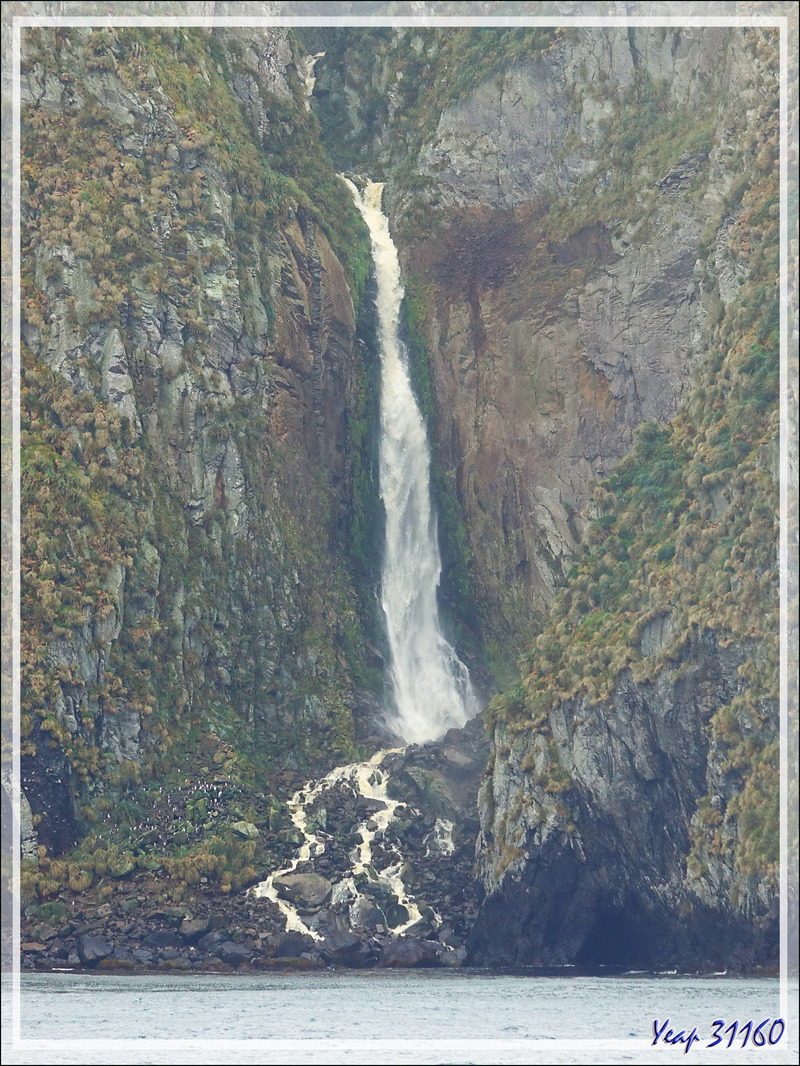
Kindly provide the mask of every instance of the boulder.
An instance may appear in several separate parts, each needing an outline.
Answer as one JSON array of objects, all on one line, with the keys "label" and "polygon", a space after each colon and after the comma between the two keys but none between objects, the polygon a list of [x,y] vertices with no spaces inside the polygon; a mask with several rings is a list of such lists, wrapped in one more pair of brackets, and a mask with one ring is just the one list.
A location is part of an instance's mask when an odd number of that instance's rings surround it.
[{"label": "boulder", "polygon": [[405,968],[411,968],[419,966],[433,966],[438,965],[439,945],[433,942],[404,937],[390,942],[384,946],[378,965],[382,967]]},{"label": "boulder", "polygon": [[78,938],[78,952],[80,960],[84,965],[96,965],[100,960],[113,955],[113,943],[104,937],[87,934]]},{"label": "boulder", "polygon": [[208,918],[195,918],[193,919],[185,918],[181,924],[180,929],[180,933],[184,940],[190,943],[195,943],[209,931],[210,926],[210,922]]},{"label": "boulder", "polygon": [[218,947],[226,938],[226,933],[220,930],[214,930],[207,933],[201,937],[197,944],[198,948],[204,952],[215,953]]},{"label": "boulder", "polygon": [[177,970],[190,970],[192,967],[190,960],[182,956],[163,960],[160,964],[163,968]]},{"label": "boulder", "polygon": [[252,953],[252,949],[242,944],[238,944],[232,941],[224,941],[219,946],[216,953],[221,960],[230,965],[236,966],[243,962],[248,961]]},{"label": "boulder", "polygon": [[315,946],[314,938],[301,933],[288,931],[267,938],[266,953],[276,958],[297,958],[305,952],[311,952]]},{"label": "boulder", "polygon": [[143,946],[151,948],[164,948],[180,946],[183,942],[181,936],[177,933],[170,930],[161,929],[150,934],[142,941]]},{"label": "boulder", "polygon": [[327,810],[324,806],[320,806],[313,811],[308,818],[306,827],[308,831],[314,833],[320,831],[325,831],[327,828]]},{"label": "boulder", "polygon": [[350,911],[350,920],[355,929],[375,931],[380,931],[388,925],[387,920],[382,910],[372,900],[360,895],[352,905]]},{"label": "boulder", "polygon": [[459,967],[464,964],[466,957],[466,949],[462,946],[455,948],[445,947],[439,951],[438,958],[438,964],[447,967]]},{"label": "boulder", "polygon": [[423,939],[434,932],[433,926],[430,920],[423,915],[423,916],[404,930],[404,934],[416,937],[421,937]]},{"label": "boulder", "polygon": [[319,947],[322,956],[327,963],[334,965],[340,965],[352,968],[363,968],[373,966],[378,959],[379,951],[373,943],[364,942],[353,932],[342,931],[333,933],[326,938]]},{"label": "boulder", "polygon": [[58,931],[53,926],[48,923],[43,922],[35,926],[32,930],[32,934],[38,941],[47,941],[55,939],[58,935]]},{"label": "boulder", "polygon": [[407,908],[403,905],[395,902],[386,908],[386,921],[388,926],[393,929],[403,925],[408,921],[410,916]]},{"label": "boulder", "polygon": [[242,839],[250,840],[254,840],[258,838],[260,832],[257,826],[250,822],[242,820],[231,824],[230,829]]},{"label": "boulder", "polygon": [[59,937],[58,937],[48,943],[51,955],[55,958],[66,959],[68,955],[68,950],[63,940]]},{"label": "boulder", "polygon": [[275,878],[273,884],[282,898],[291,902],[297,906],[312,908],[322,906],[330,897],[332,889],[332,884],[328,879],[313,873],[288,873]]},{"label": "boulder", "polygon": [[113,952],[112,957],[115,962],[133,965],[137,960],[132,952],[128,947],[117,945]]}]

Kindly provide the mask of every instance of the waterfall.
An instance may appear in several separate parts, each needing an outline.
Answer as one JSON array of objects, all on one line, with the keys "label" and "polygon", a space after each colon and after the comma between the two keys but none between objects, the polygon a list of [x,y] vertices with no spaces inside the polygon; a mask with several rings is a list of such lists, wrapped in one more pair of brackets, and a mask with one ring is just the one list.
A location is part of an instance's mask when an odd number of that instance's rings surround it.
[{"label": "waterfall", "polygon": [[354,184],[345,179],[370,232],[376,276],[381,355],[380,437],[379,460],[380,491],[386,511],[386,540],[382,570],[381,595],[391,654],[391,668],[395,709],[389,723],[409,743],[423,743],[441,736],[450,727],[462,725],[479,710],[467,670],[441,631],[436,595],[441,571],[436,522],[430,499],[430,455],[425,426],[411,389],[405,349],[398,335],[399,311],[403,294],[398,257],[381,204],[383,184],[367,182],[362,196]]},{"label": "waterfall", "polygon": [[316,80],[314,69],[318,60],[324,56],[326,52],[322,51],[313,55],[306,56],[304,60],[305,70],[306,71],[304,81],[306,101],[305,102],[306,110],[311,110],[311,100]]}]

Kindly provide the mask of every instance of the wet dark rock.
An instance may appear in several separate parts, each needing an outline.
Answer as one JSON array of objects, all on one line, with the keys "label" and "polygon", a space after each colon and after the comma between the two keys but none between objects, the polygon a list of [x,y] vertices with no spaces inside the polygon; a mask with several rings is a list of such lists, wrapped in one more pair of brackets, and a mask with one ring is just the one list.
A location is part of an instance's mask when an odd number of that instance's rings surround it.
[{"label": "wet dark rock", "polygon": [[438,955],[438,965],[448,967],[459,967],[465,964],[467,952],[465,947],[462,945],[455,948],[446,947],[441,950]]},{"label": "wet dark rock", "polygon": [[69,953],[67,947],[60,938],[56,938],[49,943],[50,952],[54,958],[62,959],[66,959]]},{"label": "wet dark rock", "polygon": [[278,839],[281,843],[293,845],[298,845],[302,843],[303,837],[299,830],[295,829],[283,830],[278,833]]},{"label": "wet dark rock", "polygon": [[201,937],[196,946],[202,951],[205,952],[215,953],[219,945],[227,939],[227,934],[220,930],[214,930]]},{"label": "wet dark rock", "polygon": [[323,806],[317,806],[310,815],[307,820],[307,830],[310,832],[315,832],[326,831],[328,824],[328,818],[327,809]]},{"label": "wet dark rock", "polygon": [[366,943],[358,936],[352,932],[343,931],[326,937],[319,949],[322,956],[327,963],[334,965],[340,965],[351,968],[365,968],[374,965],[379,955],[379,948],[373,943]]},{"label": "wet dark rock", "polygon": [[210,926],[210,922],[208,918],[197,918],[191,919],[187,918],[182,921],[180,928],[180,933],[184,940],[190,943],[195,943],[209,931]]},{"label": "wet dark rock", "polygon": [[94,965],[101,959],[109,957],[113,952],[114,948],[113,944],[106,938],[87,934],[82,936],[78,939],[78,952],[81,962],[85,965]]},{"label": "wet dark rock", "polygon": [[239,944],[229,940],[221,943],[217,949],[217,954],[222,961],[230,965],[237,965],[248,960],[252,953],[252,949],[243,944]]},{"label": "wet dark rock", "polygon": [[456,936],[452,927],[448,925],[443,925],[438,931],[438,938],[441,943],[452,948],[456,948],[460,946],[460,939]]},{"label": "wet dark rock", "polygon": [[136,959],[132,950],[125,946],[116,945],[112,954],[111,958],[117,962],[134,964],[136,961],[142,961]]},{"label": "wet dark rock", "polygon": [[408,936],[419,937],[424,938],[434,933],[435,929],[435,922],[423,916],[404,930],[404,934]]},{"label": "wet dark rock", "polygon": [[409,920],[409,911],[403,904],[395,903],[386,908],[386,920],[389,927],[393,929],[403,925]]},{"label": "wet dark rock", "polygon": [[179,934],[170,930],[158,930],[148,935],[142,942],[145,947],[157,948],[178,947],[184,942]]},{"label": "wet dark rock", "polygon": [[313,951],[315,942],[312,937],[296,932],[287,931],[268,938],[266,949],[267,954],[275,957],[290,958],[298,957],[305,952]]},{"label": "wet dark rock", "polygon": [[388,921],[382,909],[366,897],[359,897],[353,905],[351,912],[351,918],[354,928],[361,930],[378,931],[387,927]]},{"label": "wet dark rock", "polygon": [[165,959],[161,963],[162,968],[172,969],[181,971],[188,970],[192,968],[190,960],[180,956],[175,958]]},{"label": "wet dark rock", "polygon": [[233,972],[233,968],[224,963],[216,957],[203,959],[199,962],[197,969],[203,972],[221,973],[228,972]]},{"label": "wet dark rock", "polygon": [[254,960],[253,964],[258,970],[301,972],[321,969],[324,964],[319,957],[312,957],[300,956],[298,957],[259,957]]},{"label": "wet dark rock", "polygon": [[439,951],[439,945],[433,942],[409,937],[403,937],[385,944],[381,953],[378,965],[382,967],[409,968],[420,966],[437,966]]}]

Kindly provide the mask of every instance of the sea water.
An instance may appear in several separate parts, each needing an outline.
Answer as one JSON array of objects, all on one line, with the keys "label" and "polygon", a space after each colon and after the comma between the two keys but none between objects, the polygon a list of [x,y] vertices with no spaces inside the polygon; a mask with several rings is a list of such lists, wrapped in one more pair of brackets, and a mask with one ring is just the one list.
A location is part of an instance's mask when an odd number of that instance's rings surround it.
[{"label": "sea water", "polygon": [[[545,1063],[635,1063],[660,1062],[797,1063],[798,1057],[797,1027],[790,1017],[777,1044],[742,1048],[741,1027],[782,1015],[778,979],[638,974],[607,976],[538,976],[477,971],[334,971],[297,974],[122,976],[79,973],[22,974],[19,1002],[21,1044],[4,1048],[3,1063]],[[690,1036],[695,1029],[698,1037],[686,1051],[686,1042],[665,1043],[663,1037]],[[9,1037],[11,996],[4,996],[4,1036]],[[718,1021],[724,1021],[719,1045],[709,1050]],[[775,1038],[781,1029],[769,1022],[760,1033]],[[797,981],[789,989],[790,1005],[796,1000]],[[662,1037],[653,1048],[654,1032],[661,1028]],[[737,1035],[731,1039],[733,1021],[738,1022]]]}]

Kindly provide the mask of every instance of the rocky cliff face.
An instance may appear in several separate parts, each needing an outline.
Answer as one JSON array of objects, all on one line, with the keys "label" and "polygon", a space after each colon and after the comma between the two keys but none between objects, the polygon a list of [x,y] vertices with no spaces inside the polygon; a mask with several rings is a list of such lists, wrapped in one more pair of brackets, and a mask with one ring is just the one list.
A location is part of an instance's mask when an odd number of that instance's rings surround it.
[{"label": "rocky cliff face", "polygon": [[[662,670],[652,682],[636,683],[629,674],[620,675],[608,700],[577,699],[560,702],[532,735],[498,726],[494,733],[494,756],[481,799],[483,881],[487,895],[472,941],[473,960],[482,964],[591,965],[723,967],[745,967],[776,960],[778,917],[774,883],[759,870],[746,874],[734,865],[730,847],[710,847],[703,862],[690,854],[698,804],[714,777],[715,810],[721,812],[737,790],[730,767],[725,774],[718,750],[713,758],[710,722],[740,692],[740,669],[750,650],[737,645],[722,647],[708,634],[684,650],[683,670]],[[777,702],[768,707],[769,731],[778,733]]]},{"label": "rocky cliff face", "polygon": [[[413,328],[429,372],[437,456],[463,517],[475,576],[493,634],[521,652],[568,567],[581,532],[591,489],[631,447],[633,427],[648,419],[669,420],[687,394],[693,366],[706,346],[708,319],[737,292],[742,267],[725,242],[742,194],[742,152],[757,139],[775,108],[775,52],[767,37],[726,29],[687,33],[640,29],[566,30],[532,42],[509,59],[490,30],[475,31],[474,56],[443,45],[439,35],[398,31],[376,44],[377,61],[362,66],[358,38],[349,44],[344,62],[336,48],[318,64],[322,107],[343,110],[349,124],[336,134],[349,149],[351,165],[376,158],[396,179],[388,188],[412,302]],[[421,64],[428,58],[435,87],[462,77],[463,64],[493,63],[497,69],[438,112],[419,103],[405,87],[414,69],[410,54]],[[357,85],[365,114],[374,98],[385,102],[384,124],[369,125],[354,99]]]},{"label": "rocky cliff face", "polygon": [[[357,677],[369,662],[348,555],[354,525],[369,502],[368,351],[356,333],[353,262],[367,247],[342,238],[342,226],[358,233],[354,210],[330,171],[315,174],[334,198],[324,226],[285,158],[276,162],[268,150],[284,112],[305,114],[296,57],[284,33],[269,31],[232,35],[40,30],[27,35],[22,86],[26,394],[23,419],[23,780],[43,845],[59,850],[76,838],[80,801],[119,775],[135,778],[145,757],[164,753],[202,721],[257,765],[314,765],[353,752]],[[353,500],[358,475],[363,498]],[[329,242],[339,236],[339,258]]]},{"label": "rocky cliff face", "polygon": [[521,683],[492,704],[494,751],[481,797],[482,833],[479,844],[487,899],[472,942],[476,958],[533,962],[616,962],[626,965],[774,965],[777,959],[778,767],[778,416],[778,349],[776,172],[767,166],[754,176],[726,238],[737,251],[741,286],[708,336],[709,350],[695,371],[692,391],[680,414],[662,429],[653,421],[639,430],[633,450],[593,495],[594,515],[568,579],[525,661]]},{"label": "rocky cliff face", "polygon": [[[776,42],[770,30],[383,31],[330,37],[314,96],[336,164],[383,176],[407,285],[405,324],[417,390],[431,429],[445,571],[444,599],[500,676],[525,648],[521,679],[493,701],[488,716],[491,746],[480,802],[479,868],[486,899],[471,940],[472,959],[495,963],[750,964],[772,960],[777,850],[776,440],[777,436]],[[283,31],[130,31],[35,30],[26,38],[23,83],[23,779],[40,845],[58,853],[91,825],[83,851],[61,865],[42,854],[31,884],[41,900],[62,890],[115,895],[105,878],[168,871],[160,905],[244,887],[289,858],[294,836],[278,793],[301,787],[303,771],[351,760],[369,730],[383,661],[367,637],[380,510],[371,468],[375,355],[366,310],[367,241],[307,111],[298,52]],[[458,821],[459,874],[466,876],[477,741],[462,782],[457,748],[387,757],[403,804]],[[440,881],[447,857],[414,825],[401,827],[434,904],[454,927],[460,898]],[[363,810],[345,795],[330,795],[331,823],[340,827],[319,875],[334,880]],[[355,897],[343,896],[329,933],[363,894],[372,923],[384,902],[367,874]],[[170,776],[169,789],[150,804],[144,833],[136,786]],[[361,958],[370,922],[349,945]],[[448,956],[467,927],[435,947]]]},{"label": "rocky cliff face", "polygon": [[[504,635],[505,655],[543,627],[518,683],[491,705],[493,748],[480,801],[482,828],[478,851],[487,898],[471,942],[475,961],[533,963],[707,964],[713,959],[750,963],[775,959],[777,826],[777,614],[776,532],[777,260],[777,41],[770,32],[731,30],[683,32],[638,29],[568,31],[529,41],[526,55],[487,31],[469,47],[483,48],[485,76],[453,95],[444,85],[459,81],[467,46],[411,32],[381,39],[372,65],[359,63],[360,42],[333,46],[320,78],[323,108],[345,116],[337,131],[352,166],[372,156],[392,175],[391,200],[408,286],[408,332],[436,441],[437,459],[466,533],[464,557],[484,604],[484,641]],[[419,65],[428,70],[434,106],[415,97],[405,76]],[[592,487],[616,468],[621,471],[592,502]],[[364,116],[379,115],[377,133]],[[567,591],[549,607],[566,577]]]}]

